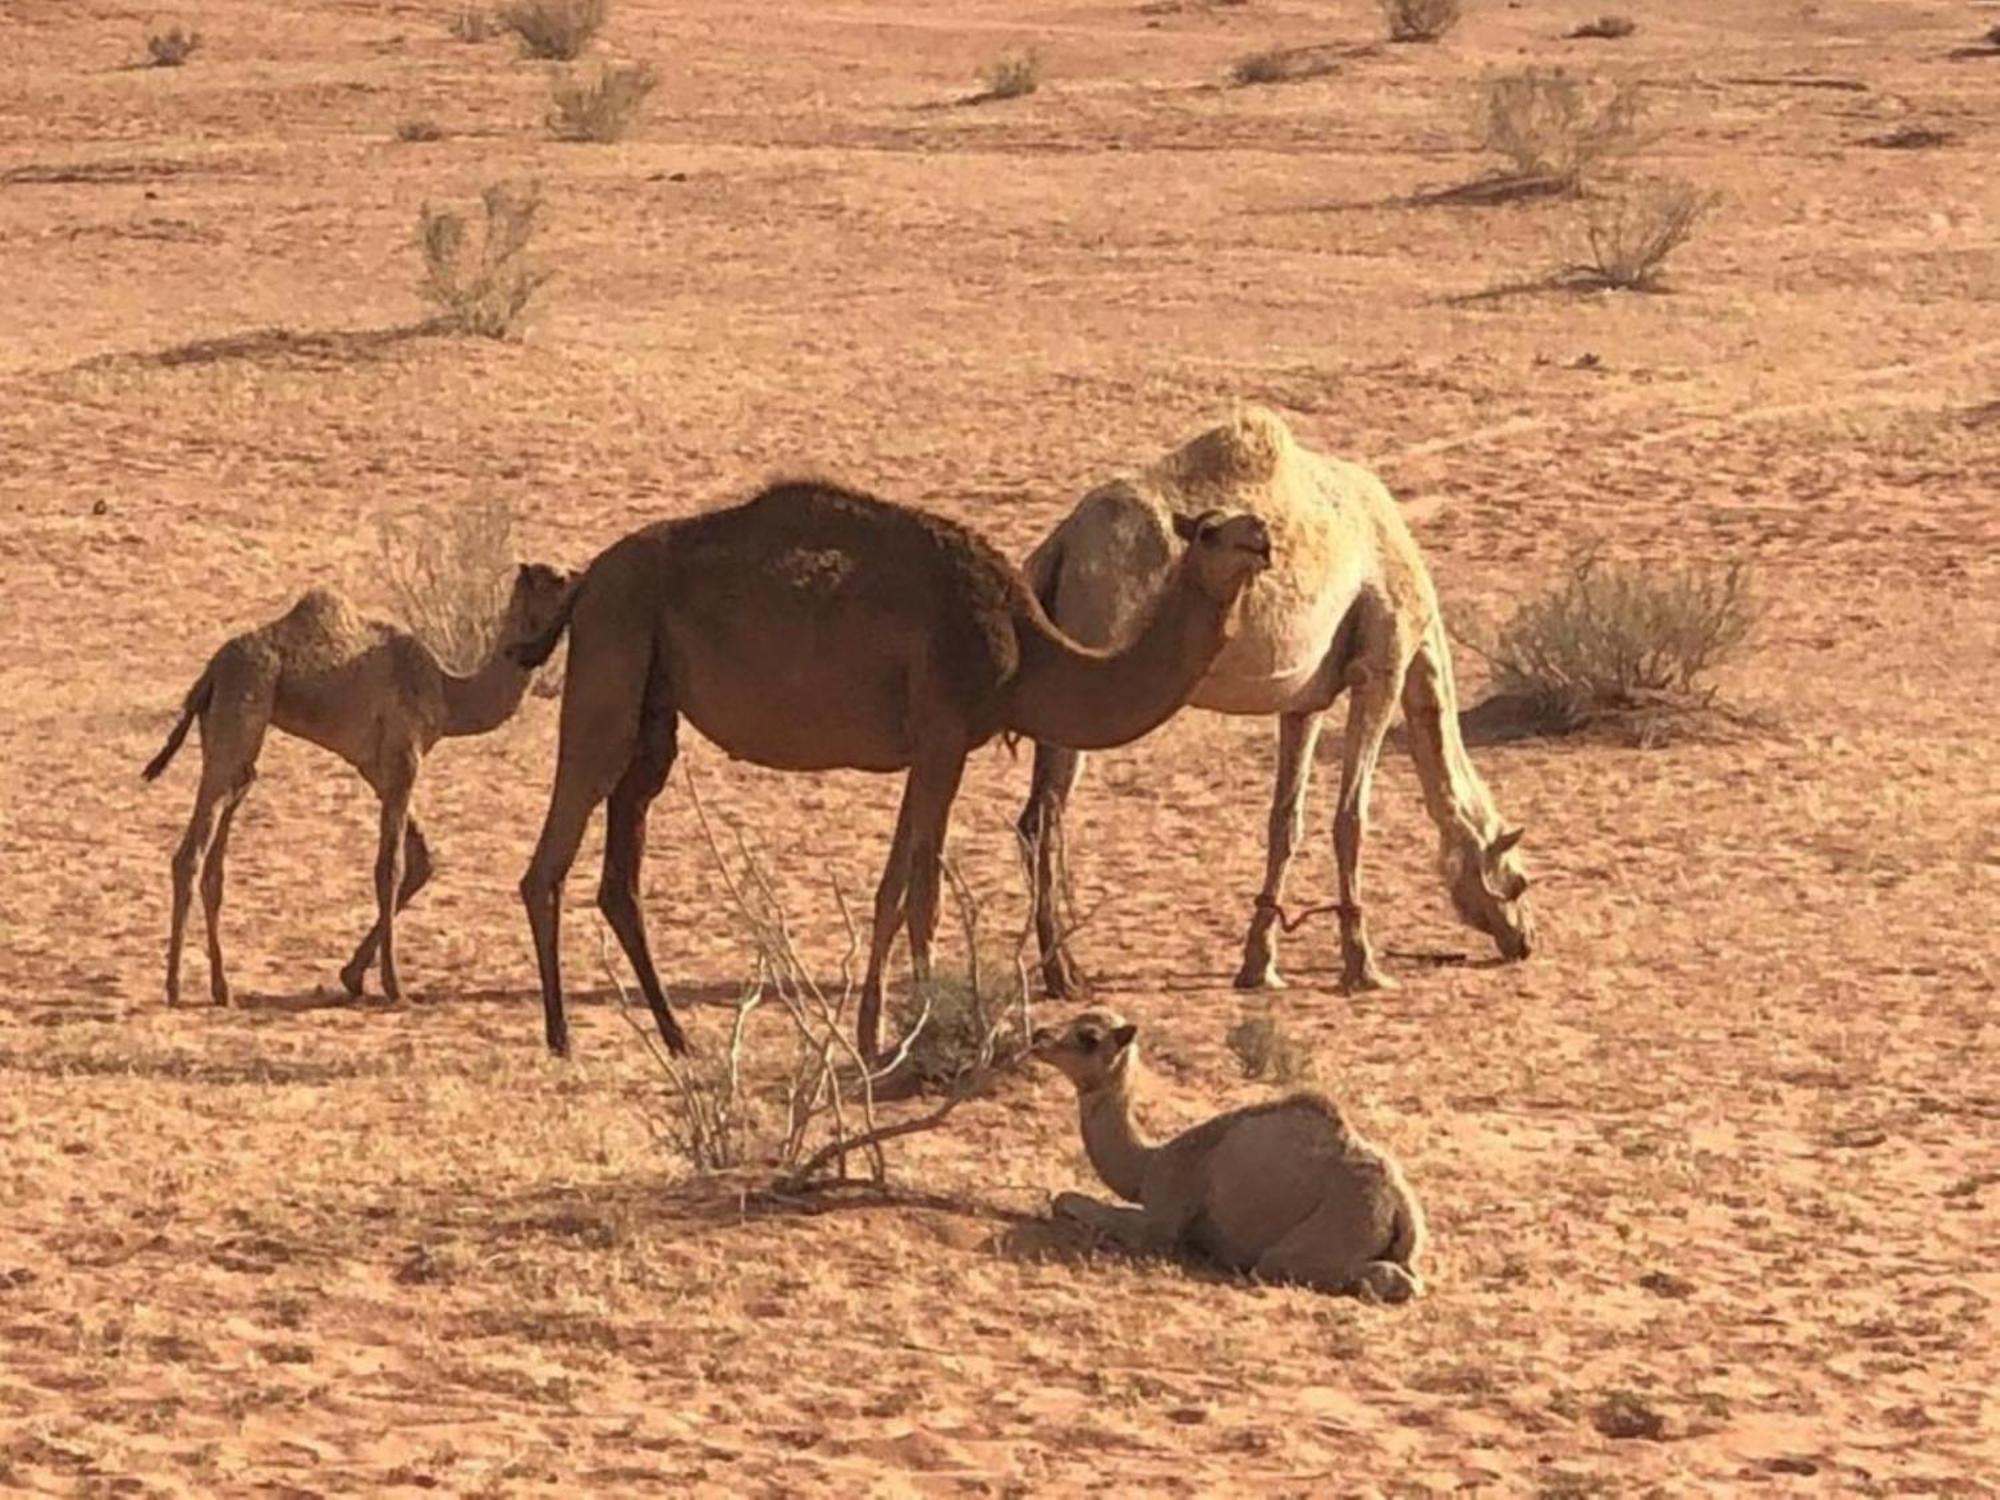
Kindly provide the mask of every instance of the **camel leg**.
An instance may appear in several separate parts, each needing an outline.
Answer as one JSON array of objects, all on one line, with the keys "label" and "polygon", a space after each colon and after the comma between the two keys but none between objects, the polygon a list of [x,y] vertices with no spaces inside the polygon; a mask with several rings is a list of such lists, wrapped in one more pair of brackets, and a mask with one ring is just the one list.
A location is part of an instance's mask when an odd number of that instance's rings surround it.
[{"label": "camel leg", "polygon": [[863,1059],[872,1064],[878,1057],[883,972],[895,938],[904,926],[905,900],[908,883],[913,799],[907,785],[891,846],[875,898],[870,950],[857,1016],[857,1047]]},{"label": "camel leg", "polygon": [[1341,987],[1347,992],[1393,988],[1376,966],[1361,904],[1360,853],[1368,816],[1368,804],[1374,770],[1402,688],[1404,657],[1392,647],[1390,651],[1372,653],[1375,662],[1349,670],[1350,704],[1346,728],[1341,783],[1334,823],[1343,968]]},{"label": "camel leg", "polygon": [[201,866],[201,890],[206,931],[212,1003],[226,1007],[231,1001],[220,937],[220,916],[223,897],[225,856],[235,814],[247,790],[247,780],[244,787],[222,803],[214,834]]},{"label": "camel leg", "polygon": [[1322,720],[1319,712],[1283,714],[1280,718],[1278,761],[1268,825],[1266,872],[1245,941],[1242,965],[1234,982],[1238,989],[1281,988],[1285,985],[1276,968],[1278,940],[1277,920],[1289,865],[1304,834],[1305,797]]},{"label": "camel leg", "polygon": [[939,920],[943,847],[950,811],[963,777],[964,755],[939,756],[922,774],[915,767],[906,792],[906,801],[919,797],[907,858],[909,873],[907,920],[913,974],[919,985],[930,981],[931,950]]},{"label": "camel leg", "polygon": [[181,959],[197,871],[203,866],[217,830],[228,794],[211,784],[204,765],[204,775],[187,829],[172,859],[172,901],[168,958],[165,985],[167,1005],[179,1004]]},{"label": "camel leg", "polygon": [[[428,882],[434,872],[434,865],[426,837],[418,820],[412,814],[406,825],[402,879],[395,905],[397,912],[406,909],[413,898]],[[382,930],[379,920],[360,941],[353,955],[339,973],[343,986],[350,996],[359,997],[363,991],[366,972],[373,962],[381,942]]]},{"label": "camel leg", "polygon": [[1419,1293],[1422,1282],[1409,1268],[1381,1257],[1385,1247],[1379,1222],[1348,1199],[1325,1202],[1262,1255],[1251,1269],[1266,1281],[1297,1284],[1336,1294],[1353,1295],[1387,1303],[1405,1302]]},{"label": "camel leg", "polygon": [[906,914],[917,908],[908,918],[913,968],[920,982],[929,978],[929,944],[935,932],[941,853],[944,832],[963,771],[965,751],[956,743],[948,750],[932,749],[920,753],[911,766],[885,871],[877,890],[870,953],[857,1018],[857,1046],[864,1060],[872,1064],[880,1055],[880,1017],[884,969],[896,935],[906,927]]},{"label": "camel leg", "polygon": [[[205,910],[209,901],[209,880],[213,880],[215,911],[219,911],[224,866],[218,857],[210,875],[209,856],[227,817],[252,783],[269,716],[273,684],[237,658],[223,654],[211,668],[213,687],[201,723],[202,766],[192,815],[172,861],[172,901],[166,983],[167,1004],[179,1003],[181,960],[196,874],[202,874]],[[218,996],[217,970],[211,969],[211,994],[220,1000],[227,995],[226,980]],[[218,954],[213,917],[209,920],[211,961]]]},{"label": "camel leg", "polygon": [[380,974],[384,997],[392,1004],[402,1002],[402,993],[395,944],[395,917],[404,874],[403,861],[409,821],[409,806],[417,769],[417,757],[412,753],[397,760],[382,779],[380,831],[375,875],[378,915]]},{"label": "camel leg", "polygon": [[1162,1234],[1141,1208],[1109,1204],[1080,1193],[1064,1192],[1056,1195],[1051,1206],[1052,1215],[1082,1224],[1127,1250],[1141,1254],[1165,1254],[1173,1248],[1170,1239]]},{"label": "camel leg", "polygon": [[656,702],[656,692],[649,690],[637,750],[610,798],[603,869],[597,904],[617,938],[638,981],[665,1046],[679,1056],[689,1051],[685,1035],[670,1011],[651,957],[639,895],[648,809],[668,778],[677,750],[677,715],[672,705]]},{"label": "camel leg", "polygon": [[1017,824],[1029,858],[1033,860],[1032,900],[1045,992],[1052,999],[1080,996],[1085,985],[1061,931],[1060,897],[1066,877],[1063,823],[1067,802],[1077,783],[1084,764],[1083,752],[1037,743],[1034,753],[1031,791]]}]

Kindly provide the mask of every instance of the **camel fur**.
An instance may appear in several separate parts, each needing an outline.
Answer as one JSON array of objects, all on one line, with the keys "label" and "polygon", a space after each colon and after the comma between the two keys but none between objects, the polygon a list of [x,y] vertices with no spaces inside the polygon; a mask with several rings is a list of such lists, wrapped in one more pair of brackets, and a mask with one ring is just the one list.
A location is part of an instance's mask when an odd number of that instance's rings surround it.
[{"label": "camel fur", "polygon": [[[1093,646],[1116,647],[1146,615],[1170,567],[1173,518],[1216,505],[1256,514],[1270,526],[1277,563],[1244,598],[1239,630],[1189,698],[1190,705],[1230,714],[1279,716],[1278,766],[1269,817],[1266,871],[1253,905],[1236,984],[1241,988],[1278,987],[1278,923],[1288,867],[1304,831],[1304,799],[1323,714],[1344,691],[1350,695],[1334,831],[1344,990],[1387,988],[1364,920],[1360,859],[1373,771],[1399,703],[1429,816],[1439,831],[1441,872],[1456,913],[1511,961],[1527,957],[1535,940],[1527,877],[1516,849],[1521,830],[1507,827],[1463,746],[1449,646],[1431,578],[1395,499],[1367,469],[1302,447],[1277,415],[1251,406],[1135,474],[1092,490],[1031,554],[1024,571],[1058,628]],[[1084,761],[1075,748],[1040,742],[1019,830],[1033,854],[1036,915],[1045,986],[1053,997],[1079,993],[1082,977],[1058,929],[1055,898],[1061,879],[1063,813]]]},{"label": "camel fur", "polygon": [[340,973],[346,991],[357,996],[379,949],[383,993],[391,1002],[401,998],[394,920],[434,872],[430,847],[410,807],[420,764],[440,737],[486,734],[513,717],[533,675],[510,655],[510,648],[542,631],[558,615],[570,584],[567,576],[543,564],[522,564],[515,576],[491,654],[467,677],[448,673],[428,647],[405,630],[361,616],[345,598],[324,588],[310,589],[282,617],[225,641],[185,696],[181,716],[143,775],[156,780],[178,752],[193,722],[201,723],[202,768],[193,813],[172,861],[172,911],[166,978],[166,1002],[178,1004],[183,940],[197,870],[207,929],[211,999],[226,1006],[230,999],[219,932],[226,850],[234,817],[253,782],[266,730],[273,727],[328,749],[352,765],[375,791],[382,805],[375,877],[378,918]]},{"label": "camel fur", "polygon": [[1033,1039],[1034,1057],[1062,1071],[1076,1085],[1085,1150],[1105,1185],[1136,1208],[1108,1205],[1076,1192],[1057,1195],[1052,1209],[1139,1253],[1189,1256],[1235,1272],[1388,1302],[1405,1302],[1423,1289],[1415,1264],[1426,1240],[1422,1212],[1397,1163],[1350,1128],[1334,1101],[1311,1091],[1223,1113],[1159,1145],[1147,1139],[1131,1116],[1138,1067],[1137,1028],[1112,1012],[1088,1010],[1060,1031],[1039,1029]]},{"label": "camel fur", "polygon": [[783,770],[853,769],[909,772],[887,863],[876,894],[872,940],[856,1026],[862,1055],[877,1056],[883,967],[897,933],[907,928],[915,977],[926,981],[937,917],[942,841],[967,754],[1004,731],[1083,749],[1119,745],[1147,733],[1177,710],[1229,639],[1240,595],[1271,562],[1268,528],[1254,516],[1213,512],[1177,521],[1175,548],[1145,619],[1117,652],[1084,649],[1055,629],[1014,565],[964,527],[827,483],[779,482],[737,506],[652,525],[615,542],[589,565],[563,618],[521,654],[535,665],[569,632],[558,763],[545,827],[520,886],[540,964],[548,1047],[560,1055],[568,1050],[558,946],[561,888],[594,808],[609,799],[600,907],[628,958],[667,1046],[686,1048],[653,968],[638,897],[647,812],[673,766],[682,717],[732,757]]}]

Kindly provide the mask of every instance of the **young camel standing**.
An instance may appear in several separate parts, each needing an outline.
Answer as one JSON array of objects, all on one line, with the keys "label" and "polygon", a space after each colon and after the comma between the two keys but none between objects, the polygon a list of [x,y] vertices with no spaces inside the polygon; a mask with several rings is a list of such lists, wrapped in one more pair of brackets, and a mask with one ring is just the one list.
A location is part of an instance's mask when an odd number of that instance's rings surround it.
[{"label": "young camel standing", "polygon": [[1037,1030],[1032,1055],[1066,1074],[1077,1089],[1085,1150],[1105,1185],[1137,1208],[1106,1205],[1079,1193],[1061,1193],[1052,1208],[1141,1253],[1193,1255],[1226,1269],[1387,1302],[1404,1302],[1422,1290],[1416,1267],[1426,1232],[1418,1202],[1394,1160],[1350,1129],[1334,1101],[1311,1091],[1221,1114],[1159,1145],[1145,1138],[1131,1116],[1138,1029],[1111,1012],[1090,1010],[1061,1031]]},{"label": "young camel standing", "polygon": [[671,771],[682,716],[732,757],[783,770],[909,771],[890,852],[875,898],[872,942],[856,1024],[861,1053],[877,1056],[883,969],[897,932],[907,927],[915,976],[928,978],[946,823],[969,752],[1006,730],[1081,749],[1117,746],[1147,733],[1177,710],[1228,639],[1240,595],[1270,565],[1270,538],[1262,520],[1217,512],[1175,520],[1174,534],[1188,542],[1133,641],[1115,653],[1081,648],[1054,627],[1014,566],[965,527],[831,485],[791,481],[726,509],[655,524],[614,543],[588,567],[561,619],[518,655],[537,666],[570,631],[556,775],[545,826],[520,886],[538,955],[549,1049],[568,1052],[558,945],[561,889],[592,812],[609,798],[600,907],[631,964],[666,1045],[686,1050],[652,964],[638,895],[647,811]]},{"label": "young camel standing", "polygon": [[[1371,472],[1301,447],[1277,415],[1252,406],[1128,479],[1113,481],[1088,494],[1033,552],[1024,570],[1056,626],[1092,646],[1116,645],[1143,619],[1168,572],[1173,519],[1188,510],[1220,505],[1257,514],[1270,526],[1279,562],[1244,605],[1240,630],[1190,697],[1190,705],[1231,714],[1279,716],[1278,766],[1269,818],[1266,873],[1254,905],[1236,983],[1239,988],[1278,987],[1277,928],[1287,869],[1304,831],[1304,797],[1323,715],[1343,691],[1350,695],[1334,832],[1344,989],[1385,989],[1363,917],[1360,860],[1372,775],[1399,702],[1429,815],[1440,833],[1440,869],[1460,920],[1489,936],[1506,960],[1525,959],[1535,942],[1527,879],[1515,848],[1522,833],[1506,825],[1461,742],[1450,652],[1432,581],[1395,500]],[[1063,812],[1084,760],[1075,749],[1046,741],[1036,746],[1031,793],[1020,817],[1020,831],[1036,855],[1036,914],[1045,985],[1052,997],[1077,993],[1080,977],[1056,927]]]},{"label": "young camel standing", "polygon": [[198,870],[206,922],[211,996],[216,1005],[230,1003],[219,933],[226,850],[234,815],[253,782],[265,732],[271,726],[330,750],[358,770],[381,799],[380,841],[375,873],[378,918],[340,974],[348,994],[357,996],[379,948],[383,992],[392,1002],[401,999],[393,921],[433,873],[429,846],[409,804],[421,762],[440,737],[486,734],[513,717],[533,675],[508,650],[542,631],[556,617],[568,590],[568,576],[542,564],[522,564],[516,574],[492,652],[475,672],[462,678],[446,671],[427,647],[406,631],[362,617],[339,595],[318,587],[304,594],[284,616],[224,642],[187,694],[181,717],[142,775],[154,781],[174,758],[195,719],[200,718],[202,767],[193,813],[172,862],[173,899],[166,978],[167,1003],[179,1002],[181,957],[192,887]]}]

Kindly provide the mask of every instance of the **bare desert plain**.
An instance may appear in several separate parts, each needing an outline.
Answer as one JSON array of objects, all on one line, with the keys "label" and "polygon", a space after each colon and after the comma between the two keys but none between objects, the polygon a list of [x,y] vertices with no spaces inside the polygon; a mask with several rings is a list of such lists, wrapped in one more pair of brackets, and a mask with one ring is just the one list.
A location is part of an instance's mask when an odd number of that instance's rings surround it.
[{"label": "bare desert plain", "polygon": [[[1475,0],[1439,43],[1388,47],[1375,3],[619,0],[586,58],[650,59],[659,88],[617,144],[551,140],[548,64],[452,35],[449,3],[8,0],[0,20],[0,869],[0,1492],[45,1495],[2000,1494],[2000,1076],[1993,1029],[2000,876],[1993,712],[2000,676],[2000,63],[1980,42],[2000,8],[1956,0],[1634,0],[1632,36],[1570,41],[1583,0]],[[1227,415],[1254,401],[1428,508],[1417,529],[1453,625],[1471,631],[1547,588],[1580,546],[1651,566],[1748,563],[1765,615],[1721,685],[1760,727],[1643,748],[1601,737],[1474,746],[1537,879],[1539,949],[1511,966],[1451,919],[1409,761],[1392,743],[1375,791],[1369,909],[1396,990],[1345,997],[1330,919],[1289,939],[1282,995],[1230,986],[1262,862],[1274,724],[1195,712],[1091,764],[1071,813],[1071,859],[1096,997],[1140,1023],[1156,1129],[1266,1096],[1224,1045],[1229,1027],[1270,1007],[1358,1122],[1402,1158],[1433,1224],[1426,1296],[1394,1309],[1119,1257],[1048,1222],[1053,1191],[1095,1187],[1061,1077],[1011,1073],[937,1131],[890,1143],[885,1187],[773,1198],[752,1168],[704,1181],[651,1128],[672,1106],[599,961],[596,830],[571,877],[566,925],[576,1056],[549,1058],[517,884],[547,805],[557,705],[536,696],[499,732],[441,745],[417,793],[440,869],[399,927],[408,1002],[348,1001],[335,975],[373,911],[374,799],[334,757],[274,734],[230,845],[231,1008],[162,1003],[170,860],[197,777],[193,745],[156,785],[139,779],[213,647],[320,583],[386,609],[379,539],[482,504],[513,510],[518,554],[574,569],[632,526],[730,501],[776,473],[822,472],[970,523],[1018,559],[1085,490]],[[693,737],[653,819],[645,898],[656,954],[699,1050],[721,1047],[752,958],[682,784],[758,849],[809,957],[832,971],[845,945],[832,887],[864,911],[890,835],[899,777],[758,771]],[[1471,119],[1482,76],[1533,64],[1635,85],[1646,105],[1640,167],[1719,195],[1655,292],[1609,293],[1549,279],[1579,257],[1573,201],[1422,202],[1492,170]],[[535,257],[552,274],[512,341],[424,332],[417,216],[531,178],[544,195]],[[996,743],[970,762],[950,848],[998,928],[1023,905],[1012,831],[1029,764]],[[1291,899],[1331,899],[1329,733]],[[1231,66],[1268,47],[1316,48],[1310,77],[1237,88]],[[1033,48],[1039,89],[967,103],[996,58]],[[202,34],[183,67],[146,67],[146,38],[176,22]],[[1461,690],[1476,702],[1487,668],[1462,651]],[[187,993],[208,994],[198,926]]]}]

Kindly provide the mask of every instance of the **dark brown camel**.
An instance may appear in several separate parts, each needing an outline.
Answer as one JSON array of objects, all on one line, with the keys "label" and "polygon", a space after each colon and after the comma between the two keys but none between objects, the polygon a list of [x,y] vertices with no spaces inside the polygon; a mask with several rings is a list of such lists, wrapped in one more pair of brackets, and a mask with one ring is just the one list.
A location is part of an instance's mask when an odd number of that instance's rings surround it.
[{"label": "dark brown camel", "polygon": [[610,799],[599,905],[630,961],[666,1045],[686,1050],[650,958],[638,894],[647,812],[673,765],[681,716],[733,757],[780,770],[909,770],[889,858],[876,895],[872,941],[856,1027],[863,1056],[877,1057],[883,967],[896,934],[907,927],[915,976],[926,980],[936,923],[942,838],[968,753],[1004,730],[1086,750],[1116,746],[1144,735],[1177,711],[1229,637],[1240,595],[1270,563],[1269,533],[1261,519],[1216,511],[1175,522],[1187,546],[1145,627],[1120,651],[1082,648],[1055,628],[1014,565],[970,531],[946,520],[827,484],[788,481],[733,507],[649,526],[618,541],[593,560],[556,625],[520,650],[523,665],[538,666],[570,631],[557,769],[548,817],[521,886],[539,961],[550,1050],[568,1052],[558,942],[561,889],[593,810]]}]

